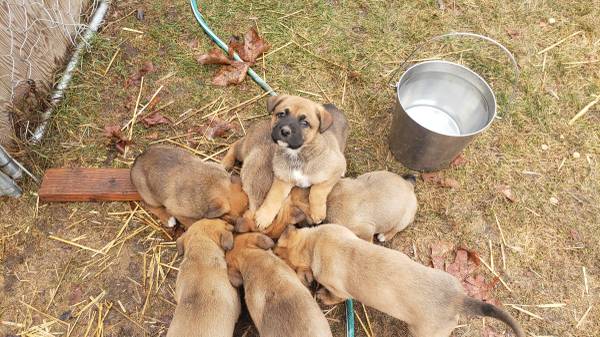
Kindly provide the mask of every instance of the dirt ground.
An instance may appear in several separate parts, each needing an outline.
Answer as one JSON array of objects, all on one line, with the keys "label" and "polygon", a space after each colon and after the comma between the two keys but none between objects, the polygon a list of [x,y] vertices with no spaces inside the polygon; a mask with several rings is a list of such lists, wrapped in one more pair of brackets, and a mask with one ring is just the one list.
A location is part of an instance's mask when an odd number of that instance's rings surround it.
[{"label": "dirt ground", "polygon": [[[399,78],[398,68],[414,47],[431,36],[451,31],[473,31],[498,39],[516,55],[521,72],[511,101],[512,70],[505,56],[493,47],[471,40],[429,44],[409,61],[437,57],[464,63],[489,80],[499,99],[499,118],[464,151],[465,163],[443,171],[445,177],[457,180],[458,186],[451,189],[419,179],[416,189],[420,207],[414,224],[385,245],[403,251],[422,264],[430,264],[431,246],[442,240],[477,251],[490,268],[481,265],[478,270],[490,281],[497,272],[507,286],[498,283],[491,293],[523,326],[529,336],[598,336],[600,332],[600,104],[569,126],[569,120],[600,93],[600,34],[598,1],[531,1],[445,0],[445,10],[438,9],[438,1],[306,1],[302,4],[282,1],[243,1],[204,1],[200,7],[214,30],[224,39],[255,26],[274,47],[253,68],[279,92],[300,95],[322,102],[333,102],[347,112],[352,128],[346,153],[349,177],[383,168],[400,174],[410,172],[393,158],[387,144],[395,93],[391,84]],[[217,160],[253,120],[265,117],[265,99],[255,100],[263,92],[249,79],[236,87],[218,88],[209,83],[216,67],[198,65],[194,58],[212,46],[195,22],[186,1],[114,1],[105,26],[87,53],[42,145],[29,147],[20,159],[39,176],[49,167],[126,167],[149,143],[160,142],[186,147],[207,160]],[[178,262],[172,238],[136,203],[94,203],[38,204],[35,183],[24,181],[24,197],[0,202],[0,336],[165,336],[174,307],[174,284]],[[146,128],[136,123],[126,156],[118,153],[103,131],[107,125],[123,125],[131,119],[140,84],[124,85],[146,60],[156,68],[144,78],[140,103],[144,105],[161,86],[157,108],[174,123]],[[357,335],[381,337],[406,336],[402,323],[367,307],[369,321],[359,303],[355,312],[367,328],[356,322]],[[453,336],[513,336],[505,327],[489,319],[463,317]],[[194,130],[216,115],[239,126],[224,137],[211,140]],[[344,336],[343,306],[326,311],[336,337]],[[236,336],[257,336],[246,315],[239,324]],[[501,185],[509,186],[516,201],[511,202],[497,189]]]}]

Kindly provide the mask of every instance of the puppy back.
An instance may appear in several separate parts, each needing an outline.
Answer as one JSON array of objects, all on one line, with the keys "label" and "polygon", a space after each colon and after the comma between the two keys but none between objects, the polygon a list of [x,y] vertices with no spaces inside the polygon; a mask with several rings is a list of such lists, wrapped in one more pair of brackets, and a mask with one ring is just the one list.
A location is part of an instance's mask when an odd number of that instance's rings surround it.
[{"label": "puppy back", "polygon": [[341,110],[337,108],[334,104],[324,104],[324,108],[330,113],[333,119],[332,126],[325,132],[329,132],[333,133],[340,147],[342,154],[345,150],[348,134],[348,122],[345,113]]}]

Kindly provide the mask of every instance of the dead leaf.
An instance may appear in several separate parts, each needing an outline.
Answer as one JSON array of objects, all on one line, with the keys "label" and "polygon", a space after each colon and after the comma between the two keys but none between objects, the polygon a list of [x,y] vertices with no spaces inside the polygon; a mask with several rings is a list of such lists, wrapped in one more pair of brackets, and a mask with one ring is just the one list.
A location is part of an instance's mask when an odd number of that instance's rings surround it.
[{"label": "dead leaf", "polygon": [[460,183],[456,180],[452,178],[445,178],[442,173],[438,172],[431,172],[429,173],[423,173],[421,174],[421,178],[426,182],[430,183],[434,183],[442,187],[451,188],[456,188],[460,187]]},{"label": "dead leaf", "polygon": [[480,274],[476,274],[478,275],[468,277],[464,280],[463,284],[466,294],[474,298],[496,305],[500,304],[496,300],[491,297],[491,292],[496,285],[499,281],[499,277],[494,277],[490,282],[486,282],[485,278]]},{"label": "dead leaf", "polygon": [[459,248],[456,252],[455,260],[450,264],[446,266],[446,271],[454,276],[463,282],[476,270],[477,266],[470,258],[469,260],[469,255],[467,251]]},{"label": "dead leaf", "polygon": [[214,48],[207,53],[197,56],[197,60],[199,63],[204,65],[209,64],[215,64],[230,65],[233,61],[226,56],[219,48]]},{"label": "dead leaf", "polygon": [[169,119],[169,118],[162,115],[158,112],[156,112],[143,118],[141,121],[147,128],[157,125],[164,124],[169,124],[173,122]]},{"label": "dead leaf", "polygon": [[259,36],[258,33],[254,27],[253,27],[245,34],[243,39],[235,36],[231,37],[229,43],[229,54],[233,56],[233,50],[239,55],[241,59],[252,64],[255,62],[258,57],[270,49],[269,43]]},{"label": "dead leaf", "polygon": [[148,111],[152,111],[161,100],[162,99],[158,96],[155,96],[153,100],[148,103],[148,105],[145,110]]},{"label": "dead leaf", "polygon": [[244,62],[239,62],[235,61],[230,65],[222,67],[218,71],[213,78],[212,83],[218,86],[225,86],[233,84],[240,84],[245,78],[250,65]]},{"label": "dead leaf", "polygon": [[458,167],[464,165],[466,162],[466,160],[462,153],[455,158],[453,160],[450,164],[451,167]]},{"label": "dead leaf", "polygon": [[512,191],[511,187],[507,185],[500,185],[496,186],[497,191],[499,192],[512,202],[516,202],[517,200]]},{"label": "dead leaf", "polygon": [[224,137],[227,132],[237,128],[231,123],[223,120],[219,118],[214,118],[206,124],[194,128],[190,131],[198,133],[204,136],[209,139],[213,139],[219,137]]},{"label": "dead leaf", "polygon": [[445,260],[448,254],[455,247],[451,243],[444,241],[439,241],[430,245],[431,251],[431,261],[433,268],[443,270],[445,270]]},{"label": "dead leaf", "polygon": [[161,137],[160,136],[159,132],[151,132],[153,133],[149,133],[145,138],[149,140],[157,140]]},{"label": "dead leaf", "polygon": [[514,29],[508,28],[507,27],[506,31],[510,38],[513,39],[514,39],[520,36],[520,32]]},{"label": "dead leaf", "polygon": [[136,73],[135,73],[128,78],[125,84],[125,88],[128,88],[130,86],[135,86],[139,85],[142,77],[146,76],[146,75],[155,71],[155,67],[151,61],[145,61]]},{"label": "dead leaf", "polygon": [[117,150],[122,154],[124,153],[125,147],[133,144],[133,142],[127,139],[121,132],[119,125],[110,125],[104,127],[105,136],[109,137],[111,141],[114,145]]}]

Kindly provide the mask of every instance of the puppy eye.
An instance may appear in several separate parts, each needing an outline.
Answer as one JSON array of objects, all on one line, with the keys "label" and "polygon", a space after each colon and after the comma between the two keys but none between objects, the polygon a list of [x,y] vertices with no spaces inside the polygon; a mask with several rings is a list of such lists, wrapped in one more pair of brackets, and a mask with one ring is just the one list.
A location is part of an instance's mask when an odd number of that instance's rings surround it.
[{"label": "puppy eye", "polygon": [[286,113],[282,111],[283,112],[277,112],[276,115],[277,118],[281,118],[285,117]]},{"label": "puppy eye", "polygon": [[302,120],[301,122],[300,120],[300,124],[303,128],[307,128],[311,126],[310,125],[306,120]]}]

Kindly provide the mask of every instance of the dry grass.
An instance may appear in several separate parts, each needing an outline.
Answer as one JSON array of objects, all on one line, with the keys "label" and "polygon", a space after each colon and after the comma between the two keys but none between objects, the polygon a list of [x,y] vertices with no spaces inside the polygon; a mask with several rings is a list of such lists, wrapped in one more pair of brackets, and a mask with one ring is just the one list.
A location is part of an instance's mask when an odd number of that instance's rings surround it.
[{"label": "dry grass", "polygon": [[[465,63],[489,79],[499,97],[500,118],[464,152],[467,163],[444,173],[460,182],[458,189],[445,189],[421,182],[417,188],[420,208],[415,224],[388,244],[427,264],[430,244],[442,239],[478,250],[490,268],[480,267],[490,278],[497,272],[506,284],[497,286],[493,293],[521,323],[530,336],[594,336],[600,329],[600,248],[600,174],[600,106],[594,105],[569,126],[569,121],[600,94],[600,33],[597,2],[499,2],[483,0],[447,1],[442,12],[434,0],[405,2],[357,1],[312,2],[304,6],[275,1],[204,2],[203,10],[215,31],[223,37],[255,25],[274,47],[254,68],[278,91],[336,103],[349,114],[352,130],[347,151],[349,176],[381,168],[400,173],[407,171],[390,155],[387,145],[394,91],[387,85],[399,76],[393,72],[415,46],[430,36],[454,30],[479,32],[498,39],[517,55],[522,73],[513,102],[508,104],[512,73],[503,56],[493,49],[470,41],[433,45],[414,59],[440,56]],[[207,140],[199,134],[190,138],[187,130],[216,116],[247,126],[265,113],[260,89],[250,81],[233,88],[215,88],[209,84],[213,68],[196,65],[194,54],[210,49],[210,43],[197,27],[185,2],[171,5],[155,0],[137,6],[131,1],[120,1],[111,8],[110,24],[95,41],[90,52],[86,54],[66,101],[59,107],[47,139],[22,159],[40,176],[45,168],[65,166],[126,167],[148,143],[162,141],[180,145],[209,160],[217,160],[243,129],[226,139]],[[122,203],[39,205],[33,192],[20,199],[0,203],[0,256],[1,262],[0,333],[30,336],[135,336],[164,334],[173,311],[174,278],[178,261],[167,234],[139,207]],[[130,130],[134,142],[125,157],[118,155],[101,134],[104,126],[129,122],[140,86],[123,89],[123,83],[146,60],[151,60],[158,70],[145,78],[140,103],[142,107],[162,85],[160,112],[182,123],[146,129],[139,123]],[[402,336],[402,324],[370,309],[356,306],[358,336]],[[480,336],[484,326],[491,324],[502,332],[505,328],[487,319],[463,319],[454,336]],[[343,311],[340,305],[327,314],[336,336],[343,336]],[[495,190],[501,184],[509,185],[518,200],[512,204]],[[254,336],[247,322],[239,325],[239,335]],[[145,10],[145,21],[139,21],[130,13],[139,7]]]}]

